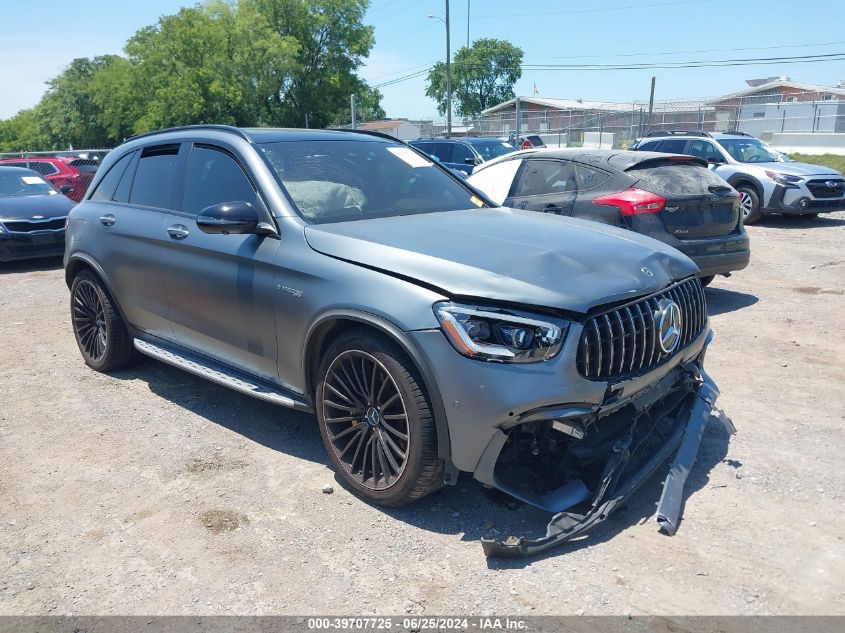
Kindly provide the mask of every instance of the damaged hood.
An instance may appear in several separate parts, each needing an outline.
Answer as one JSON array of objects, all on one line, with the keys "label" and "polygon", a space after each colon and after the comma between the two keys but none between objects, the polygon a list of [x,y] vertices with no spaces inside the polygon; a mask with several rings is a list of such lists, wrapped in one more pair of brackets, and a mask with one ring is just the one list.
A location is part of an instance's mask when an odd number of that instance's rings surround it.
[{"label": "damaged hood", "polygon": [[529,211],[495,208],[422,214],[307,226],[304,232],[309,245],[320,253],[414,280],[439,289],[453,297],[469,297],[563,309],[583,313],[596,306],[658,291],[670,283],[698,272],[696,265],[680,252],[656,240],[625,230],[597,223]]}]

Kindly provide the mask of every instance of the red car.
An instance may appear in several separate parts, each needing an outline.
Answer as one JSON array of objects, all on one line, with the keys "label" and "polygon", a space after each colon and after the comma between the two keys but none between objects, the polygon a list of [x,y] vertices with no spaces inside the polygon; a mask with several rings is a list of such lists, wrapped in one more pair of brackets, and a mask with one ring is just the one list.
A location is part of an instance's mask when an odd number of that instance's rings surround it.
[{"label": "red car", "polygon": [[[34,157],[32,158],[12,158],[0,159],[0,165],[7,166],[28,168],[37,172],[58,190],[62,191],[67,197],[76,202],[81,201],[99,165],[99,161],[74,157]],[[65,186],[69,186],[71,190],[61,190]]]}]

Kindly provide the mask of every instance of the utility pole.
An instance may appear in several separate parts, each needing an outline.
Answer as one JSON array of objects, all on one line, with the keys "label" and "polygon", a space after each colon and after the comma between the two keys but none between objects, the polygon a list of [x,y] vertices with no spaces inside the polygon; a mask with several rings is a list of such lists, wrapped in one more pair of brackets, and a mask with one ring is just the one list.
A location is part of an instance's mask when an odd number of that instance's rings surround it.
[{"label": "utility pole", "polygon": [[651,130],[651,126],[653,109],[654,100],[655,86],[656,77],[654,75],[651,79],[651,84],[649,104],[648,119],[646,130],[646,134]]},{"label": "utility pole", "polygon": [[466,47],[469,48],[470,46],[470,4],[471,0],[467,0],[467,40]]},{"label": "utility pole", "polygon": [[357,129],[357,125],[356,120],[357,116],[356,99],[356,95],[352,93],[351,98],[351,120],[352,130]]},{"label": "utility pole", "polygon": [[445,0],[445,16],[446,38],[446,63],[447,85],[447,130],[446,137],[449,138],[452,134],[452,88],[451,65],[450,38],[450,21],[449,0]]}]

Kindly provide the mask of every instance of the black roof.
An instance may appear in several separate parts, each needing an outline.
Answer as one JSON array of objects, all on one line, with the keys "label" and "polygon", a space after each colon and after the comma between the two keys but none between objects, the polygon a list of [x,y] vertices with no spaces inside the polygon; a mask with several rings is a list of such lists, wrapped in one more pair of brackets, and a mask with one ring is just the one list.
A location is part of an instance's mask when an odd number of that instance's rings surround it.
[{"label": "black roof", "polygon": [[607,166],[623,171],[639,166],[644,166],[648,163],[664,163],[671,160],[682,160],[707,166],[707,160],[691,156],[670,154],[661,152],[574,148],[551,149],[545,148],[535,148],[508,154],[483,164],[479,169],[484,169],[491,165],[528,156],[543,158],[567,160],[595,165],[598,167]]}]

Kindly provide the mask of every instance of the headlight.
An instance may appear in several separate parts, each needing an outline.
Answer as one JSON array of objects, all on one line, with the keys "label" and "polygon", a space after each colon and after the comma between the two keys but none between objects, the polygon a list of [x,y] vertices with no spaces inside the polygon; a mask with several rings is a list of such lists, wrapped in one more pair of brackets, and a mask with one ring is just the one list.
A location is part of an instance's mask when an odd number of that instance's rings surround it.
[{"label": "headlight", "polygon": [[447,302],[440,302],[433,305],[434,312],[447,338],[459,353],[472,358],[490,361],[527,363],[550,360],[560,352],[568,325],[566,321],[552,317],[528,315],[520,311],[477,307]]},{"label": "headlight", "polygon": [[783,174],[775,172],[765,171],[766,175],[771,179],[780,184],[787,186],[793,186],[802,181],[802,177]]}]

